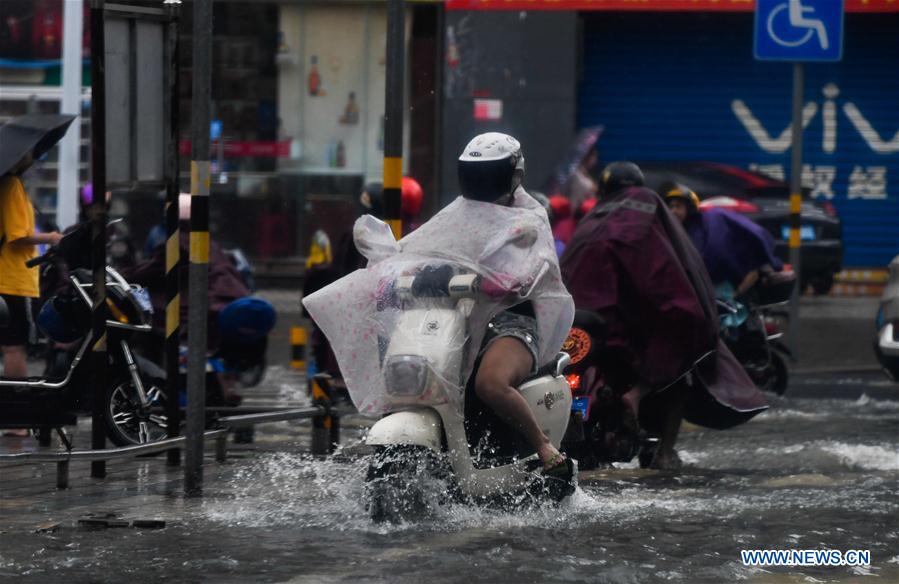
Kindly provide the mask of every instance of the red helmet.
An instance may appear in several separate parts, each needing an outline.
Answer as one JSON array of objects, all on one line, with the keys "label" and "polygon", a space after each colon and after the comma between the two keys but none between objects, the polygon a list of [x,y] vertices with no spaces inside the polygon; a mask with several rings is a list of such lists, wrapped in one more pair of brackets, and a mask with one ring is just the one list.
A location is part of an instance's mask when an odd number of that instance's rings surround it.
[{"label": "red helmet", "polygon": [[571,216],[572,210],[570,199],[561,195],[554,195],[549,198],[549,203],[552,211],[553,219],[557,220],[564,219]]},{"label": "red helmet", "polygon": [[421,211],[423,200],[423,191],[421,185],[414,178],[408,177],[403,177],[401,189],[402,203],[402,213],[411,216],[417,216]]},{"label": "red helmet", "polygon": [[589,213],[598,202],[595,196],[587,199],[581,204],[580,209],[580,216],[584,216]]}]

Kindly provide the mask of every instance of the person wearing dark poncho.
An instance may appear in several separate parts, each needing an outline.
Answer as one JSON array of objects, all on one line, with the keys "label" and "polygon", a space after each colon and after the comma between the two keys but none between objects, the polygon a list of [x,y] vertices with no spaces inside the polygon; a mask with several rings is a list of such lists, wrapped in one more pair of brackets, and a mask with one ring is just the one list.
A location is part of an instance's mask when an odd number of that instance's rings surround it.
[{"label": "person wearing dark poncho", "polygon": [[668,182],[660,188],[661,194],[674,215],[681,221],[691,240],[701,256],[715,286],[730,285],[737,297],[742,296],[756,284],[763,272],[781,271],[783,264],[774,254],[774,241],[769,232],[748,218],[729,210],[713,207],[700,212],[698,198],[688,186]]},{"label": "person wearing dark poncho", "polygon": [[600,177],[600,200],[579,225],[560,260],[563,279],[579,308],[593,311],[606,321],[602,368],[646,432],[660,436],[660,445],[650,466],[675,470],[681,462],[674,448],[681,420],[720,430],[742,423],[767,408],[767,403],[718,336],[718,320],[713,287],[702,260],[680,224],[655,192],[643,186],[643,174],[634,163],[619,162],[608,165]]}]

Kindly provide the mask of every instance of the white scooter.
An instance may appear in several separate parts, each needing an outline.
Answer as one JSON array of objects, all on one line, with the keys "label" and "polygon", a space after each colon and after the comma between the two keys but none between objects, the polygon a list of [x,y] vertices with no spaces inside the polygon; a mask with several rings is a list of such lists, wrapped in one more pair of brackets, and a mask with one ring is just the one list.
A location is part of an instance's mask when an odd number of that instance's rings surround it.
[{"label": "white scooter", "polygon": [[[542,497],[559,500],[575,491],[572,482],[543,477],[537,456],[515,430],[503,424],[477,428],[467,422],[460,406],[463,360],[468,341],[468,317],[479,295],[479,276],[448,266],[423,270],[417,275],[397,278],[393,287],[401,309],[388,339],[383,340],[382,373],[391,411],[371,428],[365,441],[376,453],[368,473],[367,502],[372,519],[394,521],[423,511],[447,498],[484,502],[520,497]],[[556,359],[518,387],[551,443],[558,447],[566,431],[572,404],[570,386],[561,372],[571,362],[567,353],[559,353]],[[450,395],[450,400],[428,400],[428,396]],[[430,481],[440,477],[447,489]],[[572,462],[568,468],[577,476]],[[491,447],[477,448],[489,442]],[[432,401],[440,405],[425,405]]]}]

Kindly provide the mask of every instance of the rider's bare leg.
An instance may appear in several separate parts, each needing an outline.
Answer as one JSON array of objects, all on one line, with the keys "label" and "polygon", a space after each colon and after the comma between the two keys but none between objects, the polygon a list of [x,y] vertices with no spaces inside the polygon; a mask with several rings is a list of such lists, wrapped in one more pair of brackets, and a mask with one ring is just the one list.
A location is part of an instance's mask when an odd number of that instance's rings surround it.
[{"label": "rider's bare leg", "polygon": [[544,466],[551,466],[561,459],[561,455],[541,429],[533,413],[525,400],[515,388],[523,381],[532,370],[533,357],[521,341],[510,337],[501,337],[490,344],[482,357],[475,379],[475,390],[479,398],[508,423],[519,430],[535,449]]},{"label": "rider's bare leg", "polygon": [[663,401],[664,412],[663,413],[661,434],[658,448],[651,464],[651,468],[666,470],[676,470],[680,468],[681,461],[674,447],[684,415],[684,409],[686,397],[686,388],[683,383],[679,383],[663,391],[660,396]]}]

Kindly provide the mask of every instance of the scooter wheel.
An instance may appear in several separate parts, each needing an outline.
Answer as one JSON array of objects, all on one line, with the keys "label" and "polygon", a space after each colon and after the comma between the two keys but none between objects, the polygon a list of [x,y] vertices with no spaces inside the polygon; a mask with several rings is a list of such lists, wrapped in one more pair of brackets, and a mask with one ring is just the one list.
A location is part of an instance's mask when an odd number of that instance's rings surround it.
[{"label": "scooter wheel", "polygon": [[440,495],[446,489],[436,488],[434,481],[440,481],[442,477],[436,454],[426,447],[411,445],[396,445],[384,447],[378,447],[370,464],[366,479],[365,492],[366,504],[373,522],[397,523],[424,518],[441,502]]},{"label": "scooter wheel", "polygon": [[770,390],[778,395],[783,395],[787,392],[789,375],[787,366],[782,356],[775,352],[771,353],[771,367],[772,369],[770,381]]},{"label": "scooter wheel", "polygon": [[658,441],[644,441],[638,457],[639,464],[641,469],[646,469],[650,468],[656,453],[658,446]]},{"label": "scooter wheel", "polygon": [[143,407],[133,382],[130,376],[123,376],[109,385],[106,392],[105,417],[108,438],[117,446],[125,446],[159,441],[167,437],[167,417],[159,411],[164,405],[165,399],[161,384],[148,379],[142,379],[146,396],[149,403],[149,408]]}]

